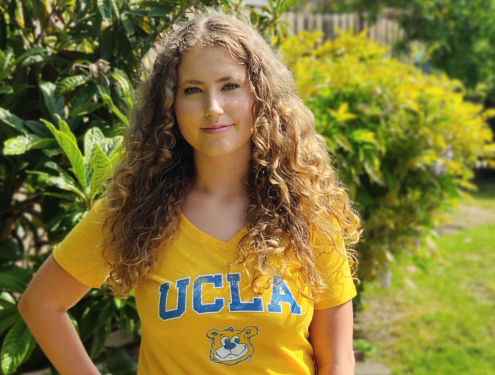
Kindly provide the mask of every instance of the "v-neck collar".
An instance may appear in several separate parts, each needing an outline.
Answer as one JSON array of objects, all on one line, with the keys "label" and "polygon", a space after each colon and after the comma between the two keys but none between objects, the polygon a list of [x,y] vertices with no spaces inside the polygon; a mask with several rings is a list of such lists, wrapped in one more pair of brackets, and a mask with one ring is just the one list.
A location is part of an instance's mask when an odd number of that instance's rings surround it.
[{"label": "v-neck collar", "polygon": [[238,244],[240,240],[247,232],[247,225],[245,226],[239,231],[230,239],[226,243],[205,233],[193,225],[187,218],[183,213],[181,216],[181,228],[188,234],[196,240],[203,244],[216,250],[222,252],[232,252],[236,249]]}]

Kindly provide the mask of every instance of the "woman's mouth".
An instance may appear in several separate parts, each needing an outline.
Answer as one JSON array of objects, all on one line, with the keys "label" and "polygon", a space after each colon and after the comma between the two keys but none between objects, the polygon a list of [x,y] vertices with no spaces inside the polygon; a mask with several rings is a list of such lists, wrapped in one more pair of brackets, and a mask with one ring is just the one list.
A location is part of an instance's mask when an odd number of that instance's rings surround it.
[{"label": "woman's mouth", "polygon": [[232,127],[233,127],[233,124],[227,125],[221,124],[223,125],[217,125],[209,127],[203,128],[201,128],[203,131],[209,134],[218,134],[223,133],[227,131]]}]

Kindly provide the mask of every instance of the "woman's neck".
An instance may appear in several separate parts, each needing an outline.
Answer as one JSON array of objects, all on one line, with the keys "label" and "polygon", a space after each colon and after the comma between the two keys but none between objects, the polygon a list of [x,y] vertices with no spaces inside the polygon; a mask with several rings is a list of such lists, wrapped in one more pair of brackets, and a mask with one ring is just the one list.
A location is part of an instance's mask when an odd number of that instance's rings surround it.
[{"label": "woman's neck", "polygon": [[197,177],[192,190],[202,195],[223,201],[237,200],[240,198],[247,197],[244,187],[244,180],[248,172],[251,153],[244,150],[240,150],[236,154],[218,157],[213,157],[202,154],[195,153],[194,160],[197,173]]}]

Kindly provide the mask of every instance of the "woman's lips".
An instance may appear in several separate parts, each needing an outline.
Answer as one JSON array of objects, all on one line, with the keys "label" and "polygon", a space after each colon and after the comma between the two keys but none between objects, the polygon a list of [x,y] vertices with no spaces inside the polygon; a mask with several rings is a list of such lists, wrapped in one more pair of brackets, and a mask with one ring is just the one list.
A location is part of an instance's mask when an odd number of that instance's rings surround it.
[{"label": "woman's lips", "polygon": [[202,128],[203,131],[209,134],[218,134],[223,133],[229,130],[233,125],[224,125],[226,126],[222,126],[211,128]]}]

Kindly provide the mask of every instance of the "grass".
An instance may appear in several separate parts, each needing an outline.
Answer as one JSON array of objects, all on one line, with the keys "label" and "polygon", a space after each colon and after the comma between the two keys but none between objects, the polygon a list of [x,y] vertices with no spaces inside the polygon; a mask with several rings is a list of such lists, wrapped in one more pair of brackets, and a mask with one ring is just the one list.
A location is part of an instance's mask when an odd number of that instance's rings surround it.
[{"label": "grass", "polygon": [[[438,254],[425,272],[415,267],[412,261],[405,260],[392,268],[392,286],[384,290],[377,284],[368,285],[363,300],[368,309],[358,314],[356,336],[360,345],[364,347],[366,342],[374,345],[374,350],[368,349],[367,361],[383,363],[392,368],[394,375],[412,374],[417,375],[465,375],[495,375],[495,222],[437,239]],[[495,211],[495,186],[490,186],[475,194],[475,199],[469,204]]]},{"label": "grass", "polygon": [[470,205],[474,205],[480,207],[486,208],[490,210],[495,211],[495,183],[484,183],[482,184],[478,184],[478,191],[474,192],[470,192],[474,199],[466,201],[465,204]]}]

